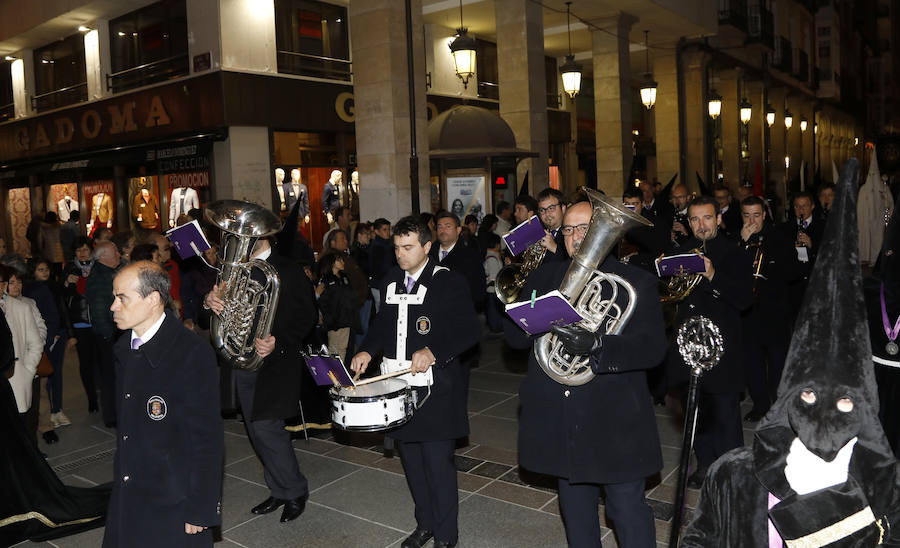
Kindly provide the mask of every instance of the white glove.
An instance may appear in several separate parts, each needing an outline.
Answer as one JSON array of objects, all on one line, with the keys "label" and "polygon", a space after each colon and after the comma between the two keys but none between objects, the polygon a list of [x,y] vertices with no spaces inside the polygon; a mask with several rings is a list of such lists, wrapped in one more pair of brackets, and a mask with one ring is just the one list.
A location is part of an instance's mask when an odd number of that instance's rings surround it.
[{"label": "white glove", "polygon": [[827,462],[808,450],[799,438],[795,438],[791,445],[784,471],[785,476],[792,489],[800,495],[803,495],[832,486],[841,484],[847,481],[849,464],[855,444],[859,438],[854,437],[843,446],[831,462]]}]

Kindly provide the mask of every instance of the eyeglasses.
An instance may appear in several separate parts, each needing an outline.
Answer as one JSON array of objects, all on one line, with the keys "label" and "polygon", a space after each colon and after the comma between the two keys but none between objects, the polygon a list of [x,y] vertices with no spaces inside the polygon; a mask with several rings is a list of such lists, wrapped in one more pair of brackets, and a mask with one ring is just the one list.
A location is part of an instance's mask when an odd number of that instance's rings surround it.
[{"label": "eyeglasses", "polygon": [[542,207],[538,208],[538,214],[542,214],[555,211],[559,206],[558,202],[557,204],[553,204],[546,207]]},{"label": "eyeglasses", "polygon": [[565,236],[569,236],[573,234],[577,229],[578,235],[585,235],[589,227],[589,223],[585,223],[574,226],[570,225],[565,225],[561,227],[561,231]]}]

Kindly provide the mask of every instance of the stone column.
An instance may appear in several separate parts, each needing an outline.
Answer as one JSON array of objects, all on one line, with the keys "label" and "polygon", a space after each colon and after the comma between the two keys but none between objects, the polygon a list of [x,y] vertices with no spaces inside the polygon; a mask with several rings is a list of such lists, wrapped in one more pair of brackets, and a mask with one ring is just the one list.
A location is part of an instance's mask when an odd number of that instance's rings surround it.
[{"label": "stone column", "polygon": [[[412,200],[410,178],[410,115],[405,16],[405,2],[396,0],[371,0],[349,4],[355,104],[355,122],[358,166],[361,180],[360,197],[360,218],[365,219],[386,218],[393,221],[412,212]],[[429,211],[430,199],[423,33],[421,0],[412,0],[412,14],[414,69],[414,97],[418,167],[419,203],[422,211]]]},{"label": "stone column", "polygon": [[230,198],[250,201],[271,209],[273,202],[272,196],[273,190],[271,182],[269,132],[267,127],[230,126],[227,140],[215,142],[213,150],[214,161],[213,170],[214,183],[213,188],[213,199],[225,199]]},{"label": "stone column", "polygon": [[[219,40],[221,47],[221,60],[222,68],[271,73],[277,73],[277,61],[274,0],[258,0],[250,3],[245,0],[219,0],[218,12],[220,29]],[[208,27],[203,24],[204,36],[208,39]],[[192,21],[196,12],[196,7],[190,10]],[[214,45],[210,44],[207,49],[215,49]],[[207,17],[216,15],[214,10]],[[193,54],[193,50],[189,45],[189,52]]]},{"label": "stone column", "polygon": [[548,166],[549,153],[545,64],[544,55],[543,15],[541,6],[531,0],[496,0],[495,5],[500,108],[501,117],[508,123],[515,135],[518,147],[538,152],[538,157],[524,160],[518,164],[517,177],[519,184],[524,180],[525,172],[529,173],[529,192],[533,196],[548,186],[549,173]]},{"label": "stone column", "polygon": [[19,51],[16,55],[17,59],[12,62],[10,66],[13,94],[15,118],[20,118],[28,116],[34,113],[31,101],[31,97],[35,93],[34,58],[32,48]]},{"label": "stone column", "polygon": [[210,54],[210,70],[220,69],[222,65],[222,42],[220,38],[220,0],[192,0],[186,3],[186,9],[187,23],[190,30],[188,44],[188,54],[191,73],[195,73],[193,60],[196,56]]},{"label": "stone column", "polygon": [[[707,139],[709,125],[708,118],[706,75],[707,54],[701,51],[686,51],[682,57],[684,88],[684,97],[681,105],[684,110],[684,141],[685,169],[680,182],[684,183],[691,192],[699,192],[696,176],[697,172],[705,179],[706,168],[709,162],[709,153]],[[708,186],[713,182],[705,181]]]},{"label": "stone column", "polygon": [[87,32],[84,36],[84,42],[86,69],[86,77],[88,100],[98,100],[111,94],[107,87],[107,75],[111,73],[110,43],[109,34],[109,25],[107,20],[98,20],[93,24],[95,28]]},{"label": "stone column", "polygon": [[[721,133],[723,156],[722,161],[724,180],[734,196],[741,180],[741,125],[739,107],[741,99],[741,91],[739,85],[742,73],[740,69],[720,73],[716,89],[723,99],[721,118]],[[717,182],[713,180],[707,183],[711,185]]]},{"label": "stone column", "polygon": [[592,32],[596,156],[597,168],[597,188],[614,197],[621,197],[625,179],[631,167],[632,157],[632,97],[629,43],[629,32],[632,25],[638,20],[634,17],[624,13],[615,17],[591,22],[601,28]]},{"label": "stone column", "polygon": [[665,185],[674,174],[679,174],[678,182],[683,182],[684,175],[681,171],[681,163],[679,105],[678,74],[677,59],[675,51],[676,44],[664,45],[659,51],[653,51],[653,76],[658,85],[657,90],[656,104],[653,108],[653,113],[655,124],[655,136],[658,179]]}]

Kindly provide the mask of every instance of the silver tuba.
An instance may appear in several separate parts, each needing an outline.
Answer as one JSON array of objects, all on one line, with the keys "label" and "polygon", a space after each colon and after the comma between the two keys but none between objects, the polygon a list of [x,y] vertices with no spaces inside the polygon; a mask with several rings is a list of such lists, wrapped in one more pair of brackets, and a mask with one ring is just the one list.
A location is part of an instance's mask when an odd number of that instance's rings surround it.
[{"label": "silver tuba", "polygon": [[[258,370],[262,364],[262,358],[256,353],[254,342],[255,338],[265,338],[270,332],[278,302],[280,286],[279,276],[273,266],[264,260],[249,258],[257,241],[280,231],[282,223],[273,212],[256,204],[238,200],[220,200],[208,205],[205,214],[207,219],[222,230],[220,257],[223,263],[217,278],[217,285],[226,284],[222,299],[225,306],[221,313],[212,315],[210,329],[213,345],[222,356],[230,361],[234,367],[250,371]],[[264,275],[265,283],[252,278],[253,269],[259,269]]]},{"label": "silver tuba", "polygon": [[[602,327],[605,334],[619,334],[630,318],[637,301],[636,291],[625,279],[617,275],[596,270],[599,264],[629,229],[643,225],[652,226],[651,222],[594,190],[583,188],[590,200],[593,211],[589,227],[564,277],[559,290],[583,318],[577,325],[594,333]],[[565,385],[576,386],[589,382],[594,376],[589,364],[589,356],[573,356],[568,354],[554,333],[546,333],[534,344],[534,353],[539,366],[555,381]],[[619,291],[626,291],[628,300],[624,310],[616,302]]]}]

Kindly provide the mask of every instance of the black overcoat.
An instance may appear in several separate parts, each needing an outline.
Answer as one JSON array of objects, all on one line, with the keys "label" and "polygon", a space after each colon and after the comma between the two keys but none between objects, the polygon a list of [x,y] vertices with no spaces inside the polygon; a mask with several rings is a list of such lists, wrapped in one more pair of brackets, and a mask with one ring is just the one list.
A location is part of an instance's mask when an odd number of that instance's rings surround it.
[{"label": "black overcoat", "polygon": [[[656,278],[641,270],[608,257],[600,266],[600,270],[621,275],[636,289],[638,297],[633,315],[620,335],[603,335],[601,352],[592,356],[592,362],[598,361],[604,372],[582,386],[567,386],[552,380],[540,367],[532,352],[529,358],[527,375],[520,388],[521,415],[519,421],[519,462],[521,467],[535,472],[568,478],[570,482],[619,483],[644,478],[657,472],[663,467],[657,428],[645,372],[659,364],[665,355],[666,343]],[[530,276],[521,293],[529,296],[534,289],[540,295],[558,288],[571,261],[545,263]],[[504,329],[508,343],[516,349],[531,346],[532,339],[507,317]],[[628,296],[621,291],[616,302],[623,307]]]},{"label": "black overcoat", "polygon": [[[427,289],[424,301],[421,305],[409,305],[405,356],[396,356],[396,333],[399,305],[386,303],[388,287],[392,282],[396,282],[397,293],[405,289],[405,271],[395,266],[385,277],[385,283],[382,287],[382,304],[374,324],[360,348],[374,357],[381,356],[393,359],[410,360],[413,353],[427,346],[435,356],[434,379],[431,395],[406,424],[388,432],[391,437],[404,441],[433,441],[455,439],[468,435],[469,430],[465,390],[459,356],[478,342],[480,335],[480,326],[465,279],[458,273],[439,266],[430,258],[412,290],[415,294],[421,285]],[[421,400],[427,390],[416,388]]]},{"label": "black overcoat", "polygon": [[465,246],[461,238],[442,261],[438,260],[440,248],[438,243],[432,245],[429,255],[431,260],[437,265],[445,267],[462,275],[465,279],[468,285],[473,304],[477,310],[482,309],[485,301],[486,291],[486,276],[480,251],[475,247]]},{"label": "black overcoat", "polygon": [[[753,297],[751,263],[744,251],[734,242],[720,234],[706,242],[705,254],[711,261],[716,271],[711,282],[704,277],[686,299],[678,305],[675,327],[680,327],[687,318],[700,315],[705,316],[718,326],[724,340],[724,352],[718,364],[710,371],[703,374],[700,383],[700,391],[712,394],[741,392],[745,387],[743,363],[741,312],[751,306]],[[669,377],[674,383],[687,382],[690,369],[685,365],[673,339],[670,345],[666,360]],[[701,242],[692,237],[681,249],[701,248]]]},{"label": "black overcoat", "polygon": [[211,546],[213,541],[210,529],[194,536],[184,533],[185,523],[210,527],[221,525],[221,497],[224,450],[224,429],[219,410],[219,383],[216,357],[210,344],[184,327],[176,317],[167,313],[159,331],[137,350],[130,350],[131,334],[126,332],[115,344],[117,417],[117,448],[114,464],[114,486],[107,519],[103,547]]},{"label": "black overcoat", "polygon": [[304,341],[315,325],[317,318],[313,289],[310,281],[297,264],[273,252],[266,260],[275,267],[280,278],[280,293],[271,333],[276,339],[275,350],[264,361],[257,373],[253,405],[253,420],[271,420],[286,419],[297,415],[305,364],[300,356]]}]

